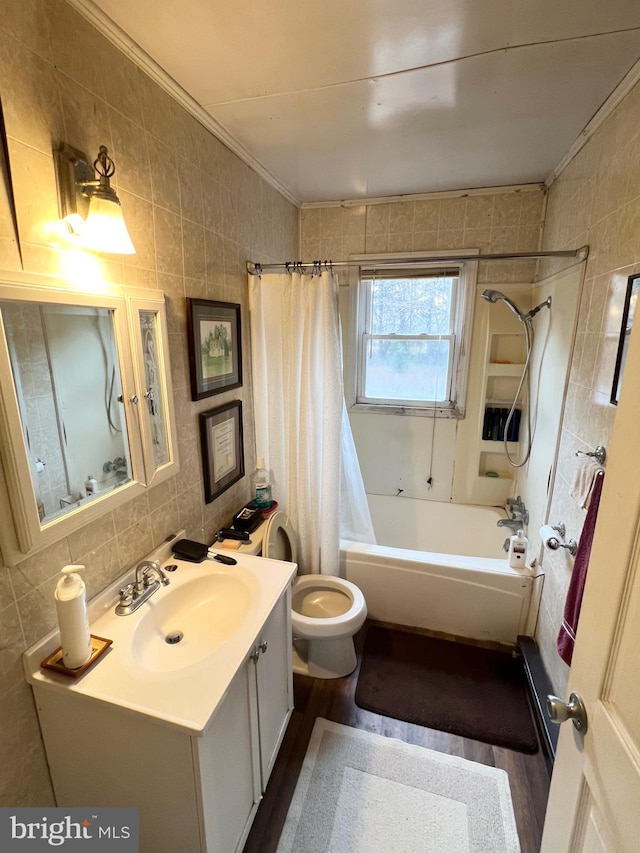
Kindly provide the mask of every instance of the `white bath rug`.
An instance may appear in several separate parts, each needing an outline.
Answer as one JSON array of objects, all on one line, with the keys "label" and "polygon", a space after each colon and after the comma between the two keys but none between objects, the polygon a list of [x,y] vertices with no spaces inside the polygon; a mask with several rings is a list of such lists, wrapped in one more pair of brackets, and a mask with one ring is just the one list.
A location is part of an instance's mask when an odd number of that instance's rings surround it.
[{"label": "white bath rug", "polygon": [[317,718],[276,853],[516,853],[520,851],[507,774],[502,770]]}]

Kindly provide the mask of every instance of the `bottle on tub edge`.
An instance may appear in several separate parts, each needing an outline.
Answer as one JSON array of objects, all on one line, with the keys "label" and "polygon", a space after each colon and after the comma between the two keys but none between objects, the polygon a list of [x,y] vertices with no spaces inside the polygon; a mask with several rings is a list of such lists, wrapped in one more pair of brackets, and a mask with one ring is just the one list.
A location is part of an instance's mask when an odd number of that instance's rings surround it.
[{"label": "bottle on tub edge", "polygon": [[525,568],[528,540],[521,529],[515,534],[510,537],[510,543],[508,555],[508,563],[511,568]]}]

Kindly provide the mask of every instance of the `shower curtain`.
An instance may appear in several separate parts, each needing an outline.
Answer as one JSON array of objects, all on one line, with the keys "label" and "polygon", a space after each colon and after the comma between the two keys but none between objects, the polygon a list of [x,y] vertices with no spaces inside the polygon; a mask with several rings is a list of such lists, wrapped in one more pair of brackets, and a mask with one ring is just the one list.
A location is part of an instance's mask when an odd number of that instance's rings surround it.
[{"label": "shower curtain", "polygon": [[[288,514],[298,536],[300,572],[338,575],[341,505],[352,529],[354,519],[360,523],[355,535],[362,541],[375,541],[343,396],[341,345],[337,297],[337,281],[330,271],[314,275],[294,273],[249,276],[249,297],[257,456],[263,456],[272,476],[273,497]],[[351,450],[353,457],[343,461],[343,455]]]}]

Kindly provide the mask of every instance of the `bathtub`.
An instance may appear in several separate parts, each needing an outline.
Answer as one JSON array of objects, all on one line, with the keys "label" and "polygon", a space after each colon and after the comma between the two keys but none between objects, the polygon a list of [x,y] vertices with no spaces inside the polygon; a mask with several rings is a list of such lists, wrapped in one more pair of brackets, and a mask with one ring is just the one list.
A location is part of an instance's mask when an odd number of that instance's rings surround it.
[{"label": "bathtub", "polygon": [[513,645],[518,635],[530,633],[528,624],[533,582],[533,571],[510,569],[502,545],[510,530],[497,527],[496,521],[506,515],[501,509],[418,500],[402,497],[369,495],[368,500],[379,545],[369,545],[345,540],[341,542],[341,574],[363,590],[370,618],[400,625],[423,628],[452,635]]}]

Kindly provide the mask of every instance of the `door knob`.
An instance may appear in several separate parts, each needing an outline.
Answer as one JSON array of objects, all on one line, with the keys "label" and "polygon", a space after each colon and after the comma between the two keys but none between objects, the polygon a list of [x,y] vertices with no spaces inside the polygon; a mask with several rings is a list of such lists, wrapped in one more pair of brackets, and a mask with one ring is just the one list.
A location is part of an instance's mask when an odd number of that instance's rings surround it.
[{"label": "door knob", "polygon": [[582,734],[586,733],[588,727],[587,714],[586,708],[581,697],[576,693],[571,693],[568,702],[565,702],[557,696],[551,695],[547,695],[547,708],[551,721],[557,724],[560,724],[571,718],[576,730]]}]

